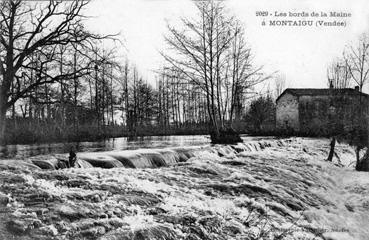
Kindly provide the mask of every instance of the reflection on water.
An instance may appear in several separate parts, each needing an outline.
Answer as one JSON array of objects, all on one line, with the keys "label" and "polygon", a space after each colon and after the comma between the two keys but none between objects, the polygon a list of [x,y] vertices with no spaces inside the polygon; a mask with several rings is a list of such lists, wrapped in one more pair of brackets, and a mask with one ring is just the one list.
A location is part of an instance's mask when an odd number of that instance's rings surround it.
[{"label": "reflection on water", "polygon": [[122,150],[145,148],[157,148],[183,146],[191,146],[209,144],[210,140],[208,137],[203,135],[204,136],[153,136],[141,137],[134,139],[122,138],[108,139],[103,141],[91,142],[67,143],[34,144],[28,145],[14,145],[0,146],[0,159],[10,158],[23,159],[32,156],[49,154],[64,153],[69,152],[71,146],[75,146],[78,152],[92,152],[99,151]]}]

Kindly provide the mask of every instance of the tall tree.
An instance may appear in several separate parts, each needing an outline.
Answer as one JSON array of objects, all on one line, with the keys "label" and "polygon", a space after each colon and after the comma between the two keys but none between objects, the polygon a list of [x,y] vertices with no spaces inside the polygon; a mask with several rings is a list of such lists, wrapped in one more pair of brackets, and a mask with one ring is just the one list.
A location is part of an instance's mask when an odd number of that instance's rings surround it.
[{"label": "tall tree", "polygon": [[[235,102],[238,98],[237,94],[242,94],[246,88],[253,84],[249,83],[260,81],[261,77],[251,78],[256,75],[260,68],[253,69],[250,61],[250,50],[245,46],[244,33],[235,18],[226,14],[226,10],[222,2],[211,0],[207,0],[195,3],[199,14],[197,19],[182,19],[183,29],[178,29],[172,26],[168,26],[169,33],[165,38],[168,45],[173,52],[162,55],[176,71],[181,73],[190,84],[195,85],[201,90],[206,100],[206,107],[207,117],[210,123],[212,142],[219,142],[230,141],[224,135],[227,131],[225,129],[229,128],[233,118],[233,111]],[[233,132],[232,142],[242,140]],[[249,84],[244,84],[248,81]]]},{"label": "tall tree", "polygon": [[[94,39],[100,39],[104,37],[87,32],[82,23],[83,17],[81,13],[82,9],[88,4],[88,1],[51,1],[35,2],[22,0],[5,0],[0,2],[0,73],[1,77],[0,88],[0,141],[4,143],[4,133],[6,121],[6,111],[20,99],[41,86],[60,81],[62,79],[66,81],[75,79],[88,73],[91,65],[78,66],[71,72],[51,70],[47,71],[46,64],[50,70],[54,66],[59,65],[56,57],[60,45],[67,46],[72,44],[84,46],[87,41]],[[42,71],[31,81],[26,81],[24,75],[28,70],[33,71]],[[42,62],[35,65],[33,60],[35,55],[41,55]],[[11,89],[12,84],[14,86],[12,92]]]}]

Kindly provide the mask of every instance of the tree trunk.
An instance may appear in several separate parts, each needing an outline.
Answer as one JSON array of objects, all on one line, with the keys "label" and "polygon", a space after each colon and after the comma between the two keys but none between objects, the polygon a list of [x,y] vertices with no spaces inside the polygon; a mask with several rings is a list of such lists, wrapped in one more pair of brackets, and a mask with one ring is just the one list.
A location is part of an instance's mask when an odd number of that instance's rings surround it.
[{"label": "tree trunk", "polygon": [[5,143],[5,139],[6,119],[6,114],[8,107],[9,107],[7,94],[9,91],[14,78],[13,66],[11,61],[7,62],[8,71],[3,74],[3,81],[1,86],[0,84],[0,144],[4,144]]},{"label": "tree trunk", "polygon": [[334,136],[331,140],[330,146],[330,150],[327,160],[328,161],[332,162],[335,150],[335,148],[336,140]]},{"label": "tree trunk", "polygon": [[356,163],[356,170],[358,170],[359,172],[360,166],[360,152],[361,148],[360,147],[356,147],[355,149]]},{"label": "tree trunk", "polygon": [[368,172],[369,170],[369,150],[367,150],[363,158],[361,160],[359,154],[360,150],[361,149],[357,148],[356,153],[357,160],[356,169],[358,171],[364,171]]},{"label": "tree trunk", "polygon": [[3,97],[0,96],[1,100],[0,101],[0,144],[5,144],[5,137],[6,119],[6,106]]}]

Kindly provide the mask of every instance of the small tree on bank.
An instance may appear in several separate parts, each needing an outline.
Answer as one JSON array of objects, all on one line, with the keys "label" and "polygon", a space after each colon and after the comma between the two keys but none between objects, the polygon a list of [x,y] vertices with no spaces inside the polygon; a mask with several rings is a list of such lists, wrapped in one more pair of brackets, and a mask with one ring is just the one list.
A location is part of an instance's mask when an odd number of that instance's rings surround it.
[{"label": "small tree on bank", "polygon": [[269,96],[263,96],[256,99],[251,102],[249,109],[246,116],[246,122],[250,124],[251,124],[252,133],[253,132],[258,133],[261,133],[263,129],[261,128],[265,125],[269,125],[274,126],[275,118],[275,111],[276,107],[274,101],[271,96],[267,95]]}]

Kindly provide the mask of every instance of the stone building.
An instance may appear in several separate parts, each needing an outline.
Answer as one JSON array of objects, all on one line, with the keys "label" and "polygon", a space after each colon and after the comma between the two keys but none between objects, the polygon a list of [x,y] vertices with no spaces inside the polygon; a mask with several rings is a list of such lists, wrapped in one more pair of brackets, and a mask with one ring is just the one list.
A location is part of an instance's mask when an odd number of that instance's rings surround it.
[{"label": "stone building", "polygon": [[355,126],[365,124],[368,111],[369,95],[360,92],[357,88],[353,89],[349,88],[341,89],[296,89],[288,88],[276,99],[276,126],[277,130],[281,130],[292,131],[296,133],[318,135],[326,135],[336,131],[349,130]]}]

